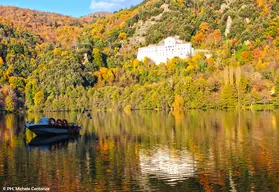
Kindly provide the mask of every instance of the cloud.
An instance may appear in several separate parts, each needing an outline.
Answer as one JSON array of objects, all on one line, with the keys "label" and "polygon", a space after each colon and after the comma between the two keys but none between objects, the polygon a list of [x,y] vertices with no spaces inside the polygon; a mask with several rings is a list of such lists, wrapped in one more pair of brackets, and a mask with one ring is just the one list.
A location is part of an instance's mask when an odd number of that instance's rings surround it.
[{"label": "cloud", "polygon": [[90,7],[91,10],[96,11],[107,11],[111,12],[124,8],[129,7],[138,3],[142,1],[140,0],[92,0]]}]

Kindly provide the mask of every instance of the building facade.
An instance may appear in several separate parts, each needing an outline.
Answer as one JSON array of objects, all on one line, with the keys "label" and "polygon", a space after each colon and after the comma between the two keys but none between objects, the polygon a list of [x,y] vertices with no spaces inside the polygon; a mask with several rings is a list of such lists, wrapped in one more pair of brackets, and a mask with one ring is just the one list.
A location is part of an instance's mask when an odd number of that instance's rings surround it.
[{"label": "building facade", "polygon": [[138,60],[143,61],[145,57],[146,57],[154,61],[156,64],[165,63],[169,60],[175,57],[181,58],[184,59],[189,57],[193,55],[194,54],[194,50],[191,43],[186,43],[181,40],[177,37],[168,37],[160,42],[158,45],[150,45],[146,47],[139,48],[137,58]]}]

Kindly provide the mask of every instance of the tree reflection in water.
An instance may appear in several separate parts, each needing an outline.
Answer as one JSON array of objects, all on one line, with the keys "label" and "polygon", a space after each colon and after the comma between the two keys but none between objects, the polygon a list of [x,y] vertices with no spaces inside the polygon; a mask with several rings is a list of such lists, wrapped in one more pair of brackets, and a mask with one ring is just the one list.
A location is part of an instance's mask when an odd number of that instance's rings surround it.
[{"label": "tree reflection in water", "polygon": [[[84,128],[81,133],[81,137],[71,142],[66,141],[55,143],[55,150],[43,150],[39,147],[32,150],[26,148],[22,134],[24,123],[28,120],[38,121],[41,116],[45,115],[62,119],[68,119],[72,122],[79,120],[77,113],[57,113],[14,115],[0,115],[0,186],[51,187],[53,191],[147,191],[151,190],[172,191],[277,191],[279,182],[278,178],[279,168],[278,164],[279,146],[279,136],[277,127],[279,115],[278,111],[266,112],[250,112],[200,111],[176,112],[172,113],[148,111],[128,113],[112,112],[93,112],[91,120],[85,117],[80,119],[80,123]],[[32,144],[36,139],[32,132],[27,132],[26,141]]]}]

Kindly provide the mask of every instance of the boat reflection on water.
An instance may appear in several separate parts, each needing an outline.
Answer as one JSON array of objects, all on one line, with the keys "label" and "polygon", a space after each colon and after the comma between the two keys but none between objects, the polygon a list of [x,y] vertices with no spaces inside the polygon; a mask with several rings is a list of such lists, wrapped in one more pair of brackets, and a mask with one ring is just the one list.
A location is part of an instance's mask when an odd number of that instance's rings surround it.
[{"label": "boat reflection on water", "polygon": [[67,148],[68,144],[76,142],[81,136],[82,135],[72,135],[66,134],[64,135],[48,136],[38,136],[34,138],[28,143],[26,143],[27,147],[29,151],[33,149],[39,149],[47,151],[51,151],[59,149]]},{"label": "boat reflection on water", "polygon": [[166,181],[170,184],[173,185],[177,184],[177,182],[185,180],[185,179],[195,177],[196,169],[196,162],[194,156],[188,150],[184,150],[177,152],[179,153],[174,152],[167,147],[162,147],[152,151],[146,150],[142,150],[139,155],[140,159],[140,164],[141,170],[143,175],[150,176],[155,176],[156,178],[160,178]]}]

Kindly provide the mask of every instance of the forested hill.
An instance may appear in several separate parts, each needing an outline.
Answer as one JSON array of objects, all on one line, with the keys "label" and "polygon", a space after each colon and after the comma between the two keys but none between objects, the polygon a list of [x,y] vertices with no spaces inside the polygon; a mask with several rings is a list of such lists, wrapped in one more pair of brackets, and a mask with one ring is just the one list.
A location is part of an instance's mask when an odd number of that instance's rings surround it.
[{"label": "forested hill", "polygon": [[[76,18],[50,13],[46,13],[13,7],[0,7],[0,73],[1,99],[0,107],[9,111],[22,108],[37,110],[75,110],[85,107],[89,108],[124,109],[157,109],[214,108],[256,106],[263,105],[271,107],[276,107],[278,103],[279,79],[279,36],[279,4],[274,0],[232,0],[228,1],[216,0],[199,1],[167,0],[149,0],[129,9],[119,11],[104,18]],[[211,51],[213,57],[207,58],[201,53],[184,60],[176,58],[166,64],[156,65],[151,61],[147,59],[143,62],[136,60],[137,47],[157,43],[167,36],[179,36],[183,40],[191,42],[196,49],[206,49]]]},{"label": "forested hill", "polygon": [[47,41],[51,41],[53,42],[58,41],[62,38],[60,34],[64,35],[71,34],[78,34],[86,24],[91,23],[93,20],[89,18],[75,18],[55,13],[43,12],[15,7],[7,6],[0,6],[0,17],[9,21],[16,27],[33,32],[39,35]]}]

